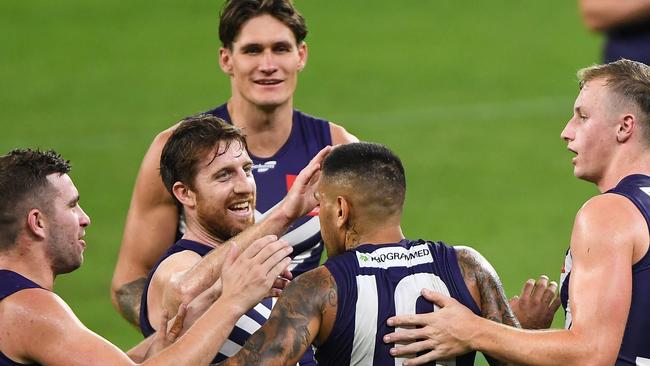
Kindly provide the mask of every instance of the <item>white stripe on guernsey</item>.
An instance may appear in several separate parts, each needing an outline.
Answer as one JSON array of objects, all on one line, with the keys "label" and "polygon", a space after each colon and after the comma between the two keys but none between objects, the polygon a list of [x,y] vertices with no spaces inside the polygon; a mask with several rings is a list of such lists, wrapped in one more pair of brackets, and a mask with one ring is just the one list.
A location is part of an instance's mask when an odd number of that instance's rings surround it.
[{"label": "white stripe on guernsey", "polygon": [[[268,319],[270,316],[271,310],[261,303],[260,303],[253,308],[256,311],[265,318]],[[275,304],[274,300],[272,303],[272,306],[276,305]]]},{"label": "white stripe on guernsey", "polygon": [[[444,282],[437,275],[430,273],[414,273],[403,278],[397,285],[394,292],[394,300],[396,315],[416,314],[416,304],[417,300],[420,296],[420,291],[424,288],[449,296],[450,294],[448,289]],[[436,365],[447,366],[456,366],[455,359],[446,361],[437,361]],[[395,360],[395,365],[402,365],[407,359],[397,357]],[[396,333],[405,329],[403,328],[395,328]],[[434,303],[434,311],[440,309]],[[395,344],[396,348],[402,346],[401,344]]]},{"label": "white stripe on guernsey", "polygon": [[650,366],[650,359],[646,358],[638,357],[636,359],[636,365],[639,366]]},{"label": "white stripe on guernsey", "polygon": [[261,326],[258,322],[246,315],[243,315],[237,322],[235,326],[245,331],[250,334],[252,334],[260,328]]},{"label": "white stripe on guernsey", "polygon": [[231,357],[235,355],[242,347],[229,339],[227,339],[224,343],[222,347],[219,351],[219,353],[224,355],[227,357]]},{"label": "white stripe on guernsey", "polygon": [[[282,239],[288,242],[292,246],[299,244],[314,235],[320,231],[320,223],[319,218],[315,216],[300,226],[288,233],[283,236],[282,235]],[[268,215],[277,205],[277,204],[263,214],[256,210],[255,211],[255,217],[256,223],[260,221]]]},{"label": "white stripe on guernsey", "polygon": [[291,263],[288,268],[291,271],[300,264],[304,263],[305,259],[307,259],[311,257],[314,250],[320,245],[321,245],[321,241],[317,243],[309,249],[297,255],[292,259]]},{"label": "white stripe on guernsey", "polygon": [[356,277],[358,298],[356,303],[355,316],[355,326],[350,365],[363,366],[372,366],[374,359],[374,353],[377,330],[378,298],[377,287],[375,276],[371,275],[361,275]]}]

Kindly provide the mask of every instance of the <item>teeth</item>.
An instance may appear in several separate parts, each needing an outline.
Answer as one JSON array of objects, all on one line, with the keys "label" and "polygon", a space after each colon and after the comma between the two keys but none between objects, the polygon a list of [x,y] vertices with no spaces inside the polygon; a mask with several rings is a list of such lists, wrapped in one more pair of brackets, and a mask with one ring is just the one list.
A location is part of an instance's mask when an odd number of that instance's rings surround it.
[{"label": "teeth", "polygon": [[243,202],[241,203],[235,204],[230,206],[231,209],[236,210],[241,210],[248,209],[249,205],[249,202]]}]

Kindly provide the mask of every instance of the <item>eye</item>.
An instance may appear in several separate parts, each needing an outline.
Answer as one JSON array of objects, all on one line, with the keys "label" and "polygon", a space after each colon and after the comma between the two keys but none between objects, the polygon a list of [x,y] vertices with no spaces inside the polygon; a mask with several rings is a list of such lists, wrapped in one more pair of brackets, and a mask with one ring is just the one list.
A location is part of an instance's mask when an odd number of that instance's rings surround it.
[{"label": "eye", "polygon": [[214,179],[221,182],[228,180],[230,178],[231,174],[229,171],[223,170],[221,171],[219,171],[216,175],[215,173]]},{"label": "eye", "polygon": [[245,54],[254,55],[254,54],[258,54],[262,52],[262,48],[258,46],[254,45],[246,47],[241,51]]},{"label": "eye", "polygon": [[247,176],[250,176],[252,173],[252,164],[247,164],[243,169]]}]

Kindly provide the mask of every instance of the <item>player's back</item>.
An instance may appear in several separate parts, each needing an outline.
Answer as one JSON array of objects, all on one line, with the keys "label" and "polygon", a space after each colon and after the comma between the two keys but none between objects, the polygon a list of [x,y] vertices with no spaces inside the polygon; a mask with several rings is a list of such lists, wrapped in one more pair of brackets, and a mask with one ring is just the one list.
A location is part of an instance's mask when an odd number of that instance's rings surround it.
[{"label": "player's back", "polygon": [[[457,260],[455,250],[441,242],[410,241],[405,239],[398,243],[375,245],[363,245],[328,260],[325,265],[336,281],[338,300],[336,319],[328,339],[317,349],[316,358],[320,366],[335,365],[401,365],[404,360],[391,357],[388,350],[394,345],[384,343],[382,339],[383,335],[393,332],[394,328],[386,326],[386,321],[390,316],[413,313],[425,313],[434,311],[434,306],[419,295],[421,288],[427,288],[453,297],[480,316],[480,311],[464,282]],[[447,361],[438,361],[437,365],[451,365],[458,366],[473,365],[475,352]]]}]

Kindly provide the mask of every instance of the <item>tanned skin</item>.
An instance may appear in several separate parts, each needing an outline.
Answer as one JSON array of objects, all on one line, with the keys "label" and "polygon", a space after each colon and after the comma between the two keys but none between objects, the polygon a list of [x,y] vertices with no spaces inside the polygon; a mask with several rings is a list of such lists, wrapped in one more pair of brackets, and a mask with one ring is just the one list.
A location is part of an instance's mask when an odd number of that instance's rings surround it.
[{"label": "tanned skin", "polygon": [[[327,340],[334,324],[338,305],[337,287],[336,282],[327,268],[322,266],[298,277],[286,288],[272,312],[270,318],[264,326],[249,338],[242,350],[219,365],[287,365],[296,363],[311,343],[318,346]],[[520,327],[509,305],[500,280],[489,262],[476,251],[467,247],[456,247],[457,259],[466,284],[474,300],[481,310],[481,316],[496,322],[516,327]],[[491,365],[505,365],[507,364],[485,355]]]}]

